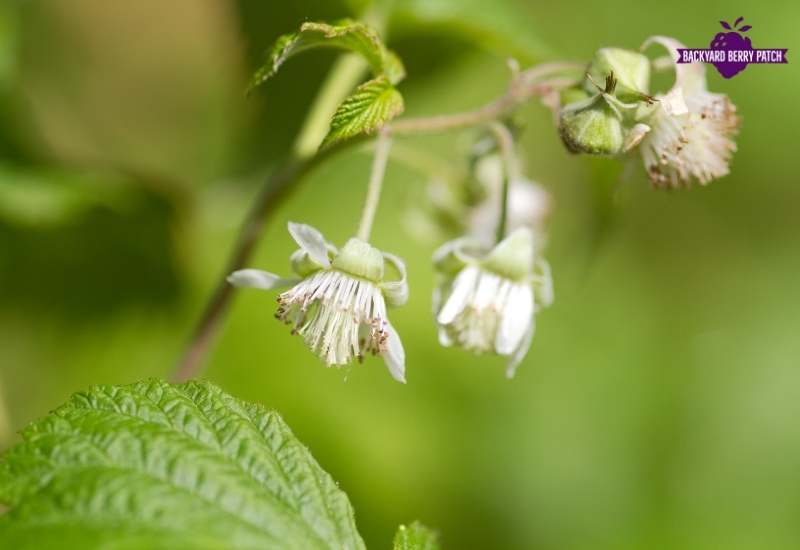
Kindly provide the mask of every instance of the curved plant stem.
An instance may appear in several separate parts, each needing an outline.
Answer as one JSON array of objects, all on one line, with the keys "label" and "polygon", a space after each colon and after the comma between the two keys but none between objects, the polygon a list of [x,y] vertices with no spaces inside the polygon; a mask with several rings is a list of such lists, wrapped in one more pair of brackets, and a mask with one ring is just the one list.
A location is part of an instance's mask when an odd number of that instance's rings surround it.
[{"label": "curved plant stem", "polygon": [[[325,158],[343,146],[334,146],[321,152],[317,150],[327,131],[329,121],[339,103],[360,80],[367,65],[362,60],[346,56],[335,64],[319,93],[293,146],[293,157],[273,172],[263,184],[247,215],[225,268],[195,328],[185,352],[172,375],[172,381],[181,382],[195,377],[201,372],[208,351],[217,334],[220,323],[228,308],[234,289],[227,281],[227,276],[232,272],[245,266],[262,234],[267,215],[279,205],[297,181]],[[353,139],[342,145],[352,144]]]},{"label": "curved plant stem", "polygon": [[494,135],[500,151],[503,162],[502,186],[500,196],[499,210],[500,214],[496,234],[496,243],[502,241],[506,234],[509,203],[509,193],[510,181],[519,177],[519,170],[517,160],[514,151],[514,143],[512,134],[504,124],[497,122],[492,122],[489,126]]},{"label": "curved plant stem", "polygon": [[[172,377],[172,381],[183,381],[198,376],[228,308],[234,289],[226,280],[227,275],[247,264],[262,234],[267,215],[275,209],[303,176],[329,156],[363,140],[356,138],[318,152],[318,144],[324,136],[324,131],[337,105],[358,82],[364,70],[356,70],[355,62],[342,60],[328,78],[334,81],[324,84],[295,144],[295,156],[280,167],[265,181],[247,216],[225,269],[194,331],[187,348]],[[570,77],[558,77],[542,80],[544,76],[583,70],[583,66],[571,63],[550,63],[541,65],[514,75],[505,94],[484,106],[473,111],[448,115],[400,119],[386,126],[381,135],[395,134],[400,135],[450,131],[490,123],[507,114],[532,97],[549,93],[576,83],[578,79]],[[368,236],[377,203],[368,197],[362,222],[365,232]],[[381,177],[387,161],[384,157],[381,166],[373,166],[373,172],[380,167]],[[374,193],[379,195],[380,182],[369,188],[378,187]],[[388,136],[385,145],[388,154]]]},{"label": "curved plant stem", "polygon": [[297,157],[302,158],[310,157],[314,154],[328,132],[330,119],[340,103],[350,92],[353,86],[357,84],[367,69],[367,64],[361,57],[355,54],[344,54],[337,59],[330,72],[330,77],[325,80],[305,120],[304,125],[294,144],[294,152]]},{"label": "curved plant stem", "polygon": [[266,218],[289,193],[293,184],[322,160],[323,155],[316,155],[305,160],[290,162],[273,172],[262,187],[247,216],[222,275],[196,327],[186,351],[172,377],[174,382],[182,382],[196,376],[202,368],[205,357],[217,333],[220,321],[224,316],[235,288],[227,282],[226,277],[232,272],[243,267],[251,257],[254,249],[262,234]]},{"label": "curved plant stem", "polygon": [[372,167],[369,180],[367,194],[357,234],[358,239],[368,242],[380,197],[386,167],[391,147],[391,137],[388,131],[381,130],[376,141]]},{"label": "curved plant stem", "polygon": [[458,180],[466,177],[467,171],[458,164],[439,157],[422,149],[407,145],[407,142],[400,142],[394,141],[390,153],[390,159],[420,174],[433,178],[438,178],[444,180]]},{"label": "curved plant stem", "polygon": [[583,66],[572,63],[558,63],[540,64],[513,77],[505,94],[475,110],[456,114],[399,119],[388,126],[395,135],[445,132],[488,123],[504,116],[532,97],[570,86],[578,82],[578,78],[558,77],[545,80],[539,80],[546,75],[578,70],[583,70]]}]

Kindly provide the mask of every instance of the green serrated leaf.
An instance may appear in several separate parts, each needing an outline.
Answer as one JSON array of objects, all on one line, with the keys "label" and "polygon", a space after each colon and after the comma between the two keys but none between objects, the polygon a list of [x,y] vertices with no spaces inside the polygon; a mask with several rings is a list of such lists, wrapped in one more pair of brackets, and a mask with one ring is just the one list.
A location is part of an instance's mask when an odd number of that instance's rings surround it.
[{"label": "green serrated leaf", "polygon": [[277,413],[237,400],[212,384],[191,382],[175,386],[156,380],[125,386],[100,386],[76,395],[45,418],[30,425],[23,433],[23,442],[9,450],[0,464],[0,501],[9,508],[0,518],[0,547],[18,550],[48,548],[92,550],[149,549],[364,549],[364,544],[356,529],[352,508],[346,496],[293,434]]},{"label": "green serrated leaf", "polygon": [[326,147],[338,141],[362,134],[372,134],[403,111],[404,105],[402,95],[396,90],[387,77],[381,76],[359,85],[352,95],[345,99],[334,114],[332,118],[329,132],[322,143],[322,147]]},{"label": "green serrated leaf", "polygon": [[343,20],[332,24],[317,22],[307,22],[301,25],[299,32],[287,34],[278,38],[271,50],[264,65],[257,71],[252,80],[250,90],[260,85],[273,76],[284,62],[291,57],[306,50],[319,47],[328,47],[341,49],[359,54],[367,61],[375,76],[385,75],[394,85],[405,77],[405,70],[401,61],[395,53],[387,49],[376,32],[365,24],[349,20]]},{"label": "green serrated leaf", "polygon": [[383,72],[394,86],[404,79],[406,75],[406,71],[401,59],[393,50],[386,50],[384,61],[384,65]]},{"label": "green serrated leaf", "polygon": [[407,526],[401,525],[397,531],[393,543],[393,550],[440,550],[438,536],[435,532],[416,521]]}]

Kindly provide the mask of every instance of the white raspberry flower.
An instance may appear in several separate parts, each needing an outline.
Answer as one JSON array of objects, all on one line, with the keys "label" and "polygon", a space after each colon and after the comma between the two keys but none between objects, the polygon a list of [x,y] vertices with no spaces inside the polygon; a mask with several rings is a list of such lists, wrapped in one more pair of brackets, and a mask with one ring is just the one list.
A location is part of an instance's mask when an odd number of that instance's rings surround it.
[{"label": "white raspberry flower", "polygon": [[[673,187],[688,186],[695,180],[704,185],[729,173],[729,162],[737,147],[732,138],[737,132],[740,121],[736,114],[736,108],[726,95],[708,92],[705,74],[705,67],[701,64],[675,64],[676,80],[674,87],[665,95],[658,96],[651,113],[639,126],[639,131],[629,143],[628,149],[638,143],[647,172],[655,187]],[[656,36],[647,40],[643,48],[657,42],[669,50],[673,60],[677,59],[677,49],[685,46],[673,38]]]},{"label": "white raspberry flower", "polygon": [[480,244],[465,237],[445,244],[434,254],[434,265],[444,278],[434,295],[434,311],[439,328],[439,339],[443,346],[458,346],[477,354],[492,353],[510,358],[506,373],[510,379],[529,349],[535,329],[534,315],[538,310],[551,304],[553,299],[552,281],[548,264],[543,260],[534,258],[534,240],[530,228],[520,228],[513,232],[486,254],[481,253]]},{"label": "white raspberry flower", "polygon": [[[268,272],[252,269],[239,270],[229,276],[228,281],[235,286],[257,288],[266,290],[291,286],[289,290],[279,294],[276,317],[292,327],[292,333],[302,336],[307,346],[329,366],[349,364],[354,359],[361,361],[367,353],[382,356],[393,379],[405,383],[405,354],[399,336],[388,320],[385,305],[397,306],[405,304],[408,297],[405,265],[397,256],[382,252],[365,242],[355,238],[350,239],[341,250],[326,241],[320,232],[311,226],[289,222],[289,232],[300,247],[291,257],[292,267],[300,278],[286,279]],[[385,280],[386,263],[394,271],[397,279],[389,281]]]}]

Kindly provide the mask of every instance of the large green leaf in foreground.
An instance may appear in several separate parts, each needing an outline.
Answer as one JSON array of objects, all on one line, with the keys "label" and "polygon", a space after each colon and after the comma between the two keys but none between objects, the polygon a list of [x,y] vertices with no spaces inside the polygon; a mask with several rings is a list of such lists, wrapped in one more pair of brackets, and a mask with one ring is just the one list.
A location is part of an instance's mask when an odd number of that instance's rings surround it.
[{"label": "large green leaf in foreground", "polygon": [[49,548],[118,550],[125,549],[356,549],[365,547],[355,527],[353,511],[347,497],[296,438],[277,413],[237,400],[207,382],[170,385],[159,380],[124,386],[101,386],[73,396],[67,403],[23,431],[23,442],[10,450],[0,465],[0,501],[9,508],[0,518],[0,548],[20,550]]}]

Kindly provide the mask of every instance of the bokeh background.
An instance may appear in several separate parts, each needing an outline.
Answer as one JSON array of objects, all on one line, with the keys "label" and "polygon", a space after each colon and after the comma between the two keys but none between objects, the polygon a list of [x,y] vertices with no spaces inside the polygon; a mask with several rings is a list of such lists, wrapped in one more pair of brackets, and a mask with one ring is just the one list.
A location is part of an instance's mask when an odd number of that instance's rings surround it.
[{"label": "bokeh background", "polygon": [[[800,547],[800,203],[798,145],[800,77],[795,58],[800,3],[786,1],[564,2],[408,0],[395,2],[387,39],[406,61],[409,77],[401,84],[409,115],[469,109],[502,92],[507,82],[506,55],[529,61],[560,59],[587,60],[598,46],[636,47],[650,34],[669,34],[700,48],[719,30],[718,20],[746,16],[754,46],[789,48],[789,65],[754,65],[728,82],[709,71],[712,87],[731,96],[744,120],[730,176],[693,191],[653,192],[639,166],[622,173],[616,161],[586,161],[565,153],[544,107],[532,105],[521,112],[528,174],[550,189],[556,200],[547,252],[555,275],[556,303],[540,316],[533,348],[512,382],[504,379],[502,361],[439,348],[428,307],[433,278],[428,261],[437,243],[411,239],[404,224],[406,208],[424,194],[425,177],[399,163],[391,163],[373,242],[407,259],[412,290],[410,305],[392,314],[407,349],[408,386],[393,382],[379,361],[370,360],[346,373],[326,369],[273,319],[274,295],[250,291],[238,294],[204,374],[236,396],[276,408],[350,496],[368,547],[387,548],[396,524],[417,518],[441,531],[445,548],[562,549],[791,549]],[[98,0],[5,0],[0,12],[0,446],[15,442],[14,432],[92,383],[120,383],[170,374],[220,273],[249,203],[263,178],[287,154],[306,110],[336,55],[317,51],[290,61],[267,87],[246,100],[246,81],[272,40],[305,20],[334,19],[364,8],[361,3],[192,0],[117,2]],[[306,220],[340,243],[355,230],[370,160],[366,150],[352,149],[322,164],[270,219],[252,266],[285,272],[293,246],[285,231],[286,220]],[[475,134],[403,140],[456,165]]]}]

